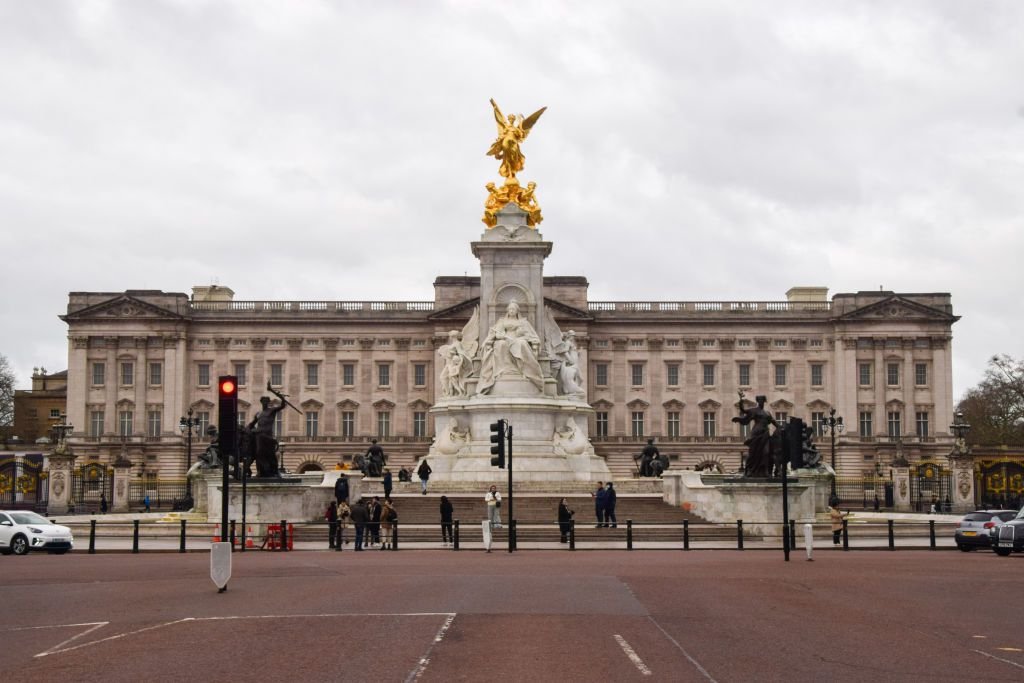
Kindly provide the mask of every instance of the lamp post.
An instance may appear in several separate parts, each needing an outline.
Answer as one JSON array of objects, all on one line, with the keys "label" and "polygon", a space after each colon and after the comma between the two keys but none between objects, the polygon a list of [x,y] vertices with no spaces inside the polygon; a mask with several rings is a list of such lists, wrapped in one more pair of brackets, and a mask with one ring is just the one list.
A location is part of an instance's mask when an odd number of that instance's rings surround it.
[{"label": "lamp post", "polygon": [[971,428],[969,424],[964,421],[964,417],[962,412],[956,412],[954,416],[954,423],[950,425],[950,429],[955,438],[955,446],[961,454],[966,452],[966,438]]},{"label": "lamp post", "polygon": [[191,486],[191,482],[187,475],[188,470],[191,469],[192,459],[192,440],[193,434],[199,434],[198,429],[201,423],[199,417],[193,417],[194,412],[191,406],[187,412],[187,417],[181,417],[179,421],[179,429],[183,435],[186,435],[187,443],[186,485],[186,498],[190,501],[192,497]]},{"label": "lamp post", "polygon": [[828,417],[824,418],[822,422],[823,427],[828,430],[831,438],[831,464],[834,474],[832,482],[830,504],[834,506],[838,498],[837,494],[836,479],[836,432],[842,433],[845,429],[842,416],[836,417],[836,409],[831,407]]}]

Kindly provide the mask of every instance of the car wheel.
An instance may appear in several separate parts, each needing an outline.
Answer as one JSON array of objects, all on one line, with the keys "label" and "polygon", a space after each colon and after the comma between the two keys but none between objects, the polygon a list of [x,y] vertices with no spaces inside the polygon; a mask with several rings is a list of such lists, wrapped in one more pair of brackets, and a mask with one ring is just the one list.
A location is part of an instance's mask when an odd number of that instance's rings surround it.
[{"label": "car wheel", "polygon": [[1012,551],[1008,548],[995,548],[994,550],[996,554],[1002,557],[1006,557],[1010,555]]},{"label": "car wheel", "polygon": [[15,535],[11,542],[11,551],[16,555],[26,555],[29,550],[29,546],[27,538],[22,535]]}]

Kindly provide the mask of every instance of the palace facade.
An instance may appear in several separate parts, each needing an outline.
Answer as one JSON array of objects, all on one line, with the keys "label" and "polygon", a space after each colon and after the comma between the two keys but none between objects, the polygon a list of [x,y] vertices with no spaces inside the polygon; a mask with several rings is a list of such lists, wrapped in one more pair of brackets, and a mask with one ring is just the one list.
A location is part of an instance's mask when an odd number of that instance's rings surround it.
[{"label": "palace facade", "polygon": [[[654,438],[676,467],[711,467],[735,472],[740,466],[744,435],[734,422],[741,390],[748,401],[762,393],[778,419],[799,416],[816,428],[825,462],[830,460],[830,436],[823,426],[831,408],[844,420],[844,432],[836,434],[836,465],[840,475],[859,476],[887,470],[894,458],[942,464],[950,451],[953,415],[951,329],[956,320],[949,294],[866,291],[828,295],[825,288],[798,286],[776,301],[590,301],[586,277],[543,277],[544,300],[562,330],[575,330],[589,403],[595,409],[588,429],[597,454],[606,458],[614,474],[624,475],[647,438]],[[125,454],[141,477],[180,477],[186,468],[185,443],[178,421],[191,409],[203,427],[216,422],[217,376],[238,376],[242,419],[251,419],[268,384],[287,395],[296,409],[279,412],[277,428],[288,470],[326,469],[365,451],[371,438],[379,439],[395,465],[407,465],[426,454],[434,434],[431,408],[439,398],[439,347],[468,321],[481,297],[481,277],[437,277],[432,301],[238,301],[226,286],[194,287],[192,294],[145,290],[71,293],[64,319],[68,326],[67,414],[74,430],[70,440],[80,462],[111,462]],[[205,447],[200,437],[192,456]]]}]

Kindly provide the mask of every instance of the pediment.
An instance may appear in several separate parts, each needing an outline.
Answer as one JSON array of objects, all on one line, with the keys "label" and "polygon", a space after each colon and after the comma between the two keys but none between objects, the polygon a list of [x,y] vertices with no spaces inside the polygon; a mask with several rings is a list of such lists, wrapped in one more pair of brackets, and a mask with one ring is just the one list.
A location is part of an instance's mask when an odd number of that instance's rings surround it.
[{"label": "pediment", "polygon": [[408,403],[408,407],[415,410],[426,410],[430,408],[431,404],[421,399],[416,399]]},{"label": "pediment", "polygon": [[212,402],[205,399],[200,399],[192,404],[191,406],[193,410],[206,411],[212,410],[214,408],[214,404]]},{"label": "pediment", "polygon": [[812,411],[821,412],[827,412],[831,407],[831,405],[824,401],[820,399],[816,399],[805,404],[808,409]]},{"label": "pediment", "polygon": [[560,302],[556,300],[545,297],[543,304],[561,315],[582,320],[593,320],[593,317],[587,312]]},{"label": "pediment", "polygon": [[902,408],[905,404],[901,399],[896,398],[888,400],[885,404],[887,408]]},{"label": "pediment", "polygon": [[647,409],[650,405],[649,403],[638,398],[633,400],[626,404],[628,408],[635,409]]},{"label": "pediment", "polygon": [[664,409],[673,410],[681,410],[685,407],[685,403],[679,400],[675,399],[671,399],[662,403]]},{"label": "pediment", "polygon": [[357,402],[350,399],[346,399],[337,403],[336,406],[340,409],[346,410],[358,408],[360,404]]},{"label": "pediment", "polygon": [[723,405],[719,402],[712,399],[708,398],[698,404],[698,406],[703,410],[716,410]]},{"label": "pediment", "polygon": [[185,320],[184,316],[164,308],[149,303],[129,295],[125,294],[59,317],[66,322],[114,318],[127,319],[173,320],[178,321]]},{"label": "pediment", "polygon": [[375,408],[380,409],[393,409],[396,405],[395,403],[386,399],[379,399],[372,404]]},{"label": "pediment", "polygon": [[591,407],[597,410],[607,411],[614,407],[613,403],[605,399],[600,399],[591,404]]},{"label": "pediment", "polygon": [[837,319],[841,321],[888,320],[903,320],[910,319],[936,321],[951,323],[958,321],[959,317],[905,298],[898,295],[895,295],[887,298],[848,312]]},{"label": "pediment", "polygon": [[323,407],[324,404],[316,399],[311,398],[299,403],[304,408],[310,410],[317,410]]},{"label": "pediment", "polygon": [[776,411],[784,412],[788,412],[792,410],[795,404],[783,399],[779,399],[769,404],[772,409]]}]

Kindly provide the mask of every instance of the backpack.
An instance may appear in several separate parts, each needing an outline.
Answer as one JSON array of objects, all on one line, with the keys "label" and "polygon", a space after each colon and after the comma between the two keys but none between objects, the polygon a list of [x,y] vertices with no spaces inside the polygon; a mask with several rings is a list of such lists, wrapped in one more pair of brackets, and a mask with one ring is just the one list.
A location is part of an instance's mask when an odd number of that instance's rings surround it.
[{"label": "backpack", "polygon": [[387,519],[388,522],[396,522],[398,518],[397,513],[394,509],[391,509],[388,514]]}]

